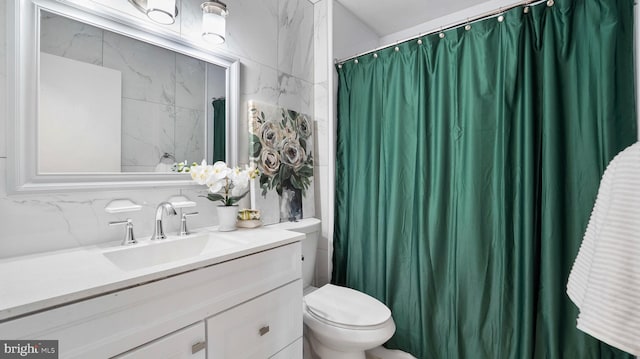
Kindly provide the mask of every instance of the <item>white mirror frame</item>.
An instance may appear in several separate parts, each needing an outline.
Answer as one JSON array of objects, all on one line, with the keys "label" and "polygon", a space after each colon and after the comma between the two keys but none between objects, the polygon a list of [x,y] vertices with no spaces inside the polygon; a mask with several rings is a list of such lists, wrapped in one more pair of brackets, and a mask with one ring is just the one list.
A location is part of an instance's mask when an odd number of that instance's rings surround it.
[{"label": "white mirror frame", "polygon": [[195,185],[188,174],[145,173],[37,174],[37,125],[38,111],[37,107],[40,10],[45,10],[148,43],[175,51],[226,68],[227,116],[226,147],[226,158],[229,165],[237,165],[239,90],[239,79],[240,63],[238,59],[228,55],[203,48],[182,38],[177,34],[124,17],[119,13],[104,7],[85,8],[73,4],[74,0],[66,0],[67,4],[54,0],[9,0],[7,12],[8,35],[7,78],[7,153],[8,157],[7,180],[7,192],[11,194],[57,191],[94,190],[107,190],[149,187],[183,187]]}]

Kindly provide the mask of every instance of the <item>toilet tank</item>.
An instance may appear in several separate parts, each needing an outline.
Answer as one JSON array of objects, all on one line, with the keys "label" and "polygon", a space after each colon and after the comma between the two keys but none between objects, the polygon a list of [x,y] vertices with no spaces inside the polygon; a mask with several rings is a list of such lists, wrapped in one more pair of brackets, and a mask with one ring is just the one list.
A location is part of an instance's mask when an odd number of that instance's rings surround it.
[{"label": "toilet tank", "polygon": [[315,269],[317,245],[321,230],[321,220],[314,218],[307,218],[294,222],[283,222],[269,226],[269,227],[287,230],[295,232],[304,233],[306,237],[301,241],[303,261],[302,266],[303,288],[306,288],[312,285]]}]

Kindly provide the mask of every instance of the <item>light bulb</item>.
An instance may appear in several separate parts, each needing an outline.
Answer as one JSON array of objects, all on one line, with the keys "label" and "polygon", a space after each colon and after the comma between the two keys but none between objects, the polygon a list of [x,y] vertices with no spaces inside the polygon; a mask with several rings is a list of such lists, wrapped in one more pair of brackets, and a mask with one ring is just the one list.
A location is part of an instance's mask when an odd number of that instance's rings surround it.
[{"label": "light bulb", "polygon": [[202,36],[204,40],[210,43],[218,45],[225,42],[226,18],[228,14],[226,7],[226,5],[217,1],[212,1],[210,2],[206,2],[201,5],[203,11],[202,26]]},{"label": "light bulb", "polygon": [[147,0],[147,17],[153,21],[160,24],[167,25],[175,23],[175,0]]}]

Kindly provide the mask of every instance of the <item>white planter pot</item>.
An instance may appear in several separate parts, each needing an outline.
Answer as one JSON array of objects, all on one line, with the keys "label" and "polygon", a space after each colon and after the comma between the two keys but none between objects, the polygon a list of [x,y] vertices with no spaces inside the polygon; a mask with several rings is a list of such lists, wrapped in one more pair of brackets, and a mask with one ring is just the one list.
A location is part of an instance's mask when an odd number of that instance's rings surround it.
[{"label": "white planter pot", "polygon": [[238,205],[232,206],[218,206],[217,209],[219,222],[218,231],[231,231],[236,230],[236,223],[238,211]]}]

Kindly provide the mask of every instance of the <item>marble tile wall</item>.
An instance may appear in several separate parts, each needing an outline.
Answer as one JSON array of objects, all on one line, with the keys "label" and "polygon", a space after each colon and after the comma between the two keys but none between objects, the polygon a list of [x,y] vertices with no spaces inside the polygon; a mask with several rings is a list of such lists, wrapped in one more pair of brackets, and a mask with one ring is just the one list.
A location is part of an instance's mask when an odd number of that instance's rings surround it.
[{"label": "marble tile wall", "polygon": [[213,98],[225,97],[226,91],[225,85],[226,77],[226,71],[218,66],[207,64],[207,83],[209,87],[208,90],[209,95]]},{"label": "marble tile wall", "polygon": [[[308,26],[314,22],[314,6],[309,6],[309,3],[302,3],[296,0],[279,0],[279,13],[283,15],[279,17],[278,48],[278,68],[283,72],[295,77],[312,83],[314,81],[313,54],[314,56],[313,26]],[[303,51],[295,51],[300,48]]]},{"label": "marble tile wall", "polygon": [[103,65],[103,30],[92,26],[69,20],[65,18],[44,11],[41,24],[41,51],[54,55],[96,65]]},{"label": "marble tile wall", "polygon": [[[205,92],[206,84],[206,63],[202,61],[180,54],[176,54],[175,71],[176,90],[175,97],[175,103],[176,107],[188,109],[203,110],[206,104]],[[224,79],[222,79],[221,86],[224,86]]]},{"label": "marble tile wall", "polygon": [[316,127],[315,131],[317,135],[316,148],[315,152],[317,155],[314,170],[316,185],[315,183],[316,214],[322,221],[322,232],[319,240],[317,252],[315,284],[321,286],[329,282],[331,277],[330,258],[330,229],[333,214],[330,194],[333,188],[329,181],[329,166],[333,163],[332,140],[330,133],[330,119],[332,119],[329,102],[329,77],[331,64],[330,17],[332,0],[320,0],[314,4],[314,71],[313,75],[314,81],[314,115],[316,122]]},{"label": "marble tile wall", "polygon": [[131,99],[123,97],[122,104],[123,115],[122,126],[122,165],[130,168],[134,166],[138,169],[147,168],[152,172],[164,152],[176,154],[175,137],[175,123],[177,122],[175,108],[171,105]]},{"label": "marble tile wall", "polygon": [[[249,100],[275,105],[307,114],[314,114],[314,48],[313,44],[314,20],[314,4],[305,0],[266,0],[258,2],[247,0],[228,2],[230,15],[227,22],[227,40],[222,49],[241,59],[239,135],[239,144],[248,144],[248,131],[247,104]],[[278,196],[270,192],[266,198],[260,198],[257,207],[263,211],[263,221],[268,224],[279,222]],[[194,21],[188,22],[186,16],[183,20],[183,36],[199,36],[200,18],[195,16],[188,17]],[[238,154],[240,164],[248,163],[248,146],[241,145]],[[312,213],[317,216],[316,208],[303,208],[305,216]],[[183,0],[183,8],[188,1],[198,2],[198,0]],[[262,41],[266,37],[274,40],[268,43]],[[234,18],[233,14],[241,14],[239,18]],[[310,201],[302,201],[306,206]]]},{"label": "marble tile wall", "polygon": [[206,136],[203,130],[205,127],[205,112],[201,110],[181,107],[176,107],[175,134],[175,143],[182,145],[176,147],[175,157],[180,161],[187,160],[187,163],[200,163],[205,156],[204,152]]},{"label": "marble tile wall", "polygon": [[[64,192],[44,194],[6,195],[5,186],[7,160],[3,137],[0,158],[0,254],[0,258],[4,258],[72,247],[120,240],[123,234],[122,228],[108,227],[107,222],[126,218],[127,214],[114,215],[105,213],[103,208],[110,200],[118,198],[129,198],[144,206],[142,211],[128,214],[134,220],[135,234],[140,237],[150,236],[153,229],[153,210],[158,203],[173,195],[182,193],[198,203],[196,208],[186,209],[200,211],[199,215],[189,219],[193,228],[217,224],[214,204],[197,195],[205,193],[200,187],[89,192]],[[229,4],[231,15],[228,21],[228,35],[225,50],[241,59],[241,109],[245,109],[247,100],[251,99],[283,106],[304,113],[314,113],[313,80],[308,73],[313,74],[313,47],[307,46],[313,42],[313,4],[305,0],[235,0]],[[176,25],[186,37],[189,29],[197,35],[201,15],[191,5],[199,6],[201,1],[182,0],[182,19]],[[0,34],[4,34],[7,23],[6,1],[0,1]],[[179,229],[179,217],[170,217],[167,221],[167,232],[174,233]],[[3,65],[0,71],[0,105],[4,104],[5,73]],[[240,111],[241,116],[239,133],[247,133],[246,111]],[[0,65],[6,62],[6,44],[0,39]],[[241,146],[241,162],[248,162],[248,146]],[[0,112],[0,128],[4,128],[6,121],[5,114]],[[184,118],[194,118],[188,107],[184,107]],[[159,97],[162,105],[163,92],[151,91],[152,95]],[[289,47],[280,53],[278,43]],[[113,0],[114,7],[127,2]],[[240,138],[240,143],[249,143],[247,138]],[[291,57],[293,61],[284,60],[284,56]],[[155,110],[162,114],[162,106]],[[173,130],[180,133],[179,126]],[[298,31],[291,31],[293,25]],[[188,24],[189,17],[193,25]]]},{"label": "marble tile wall", "polygon": [[[228,3],[230,14],[240,14],[238,19],[230,15],[227,24],[228,37],[224,49],[241,59],[240,114],[238,131],[240,135],[239,143],[248,143],[247,130],[247,101],[252,100],[283,107],[303,113],[313,114],[313,4],[306,0],[266,0],[257,2],[249,0],[238,0]],[[248,146],[240,146],[238,159],[243,164],[248,161]],[[265,43],[265,37],[273,40]],[[198,21],[194,26],[201,26]]]},{"label": "marble tile wall", "polygon": [[160,104],[175,105],[176,93],[176,60],[174,52],[152,45],[148,44],[108,31],[104,31],[104,43],[103,66],[122,72],[122,92],[123,98],[131,99]]}]

